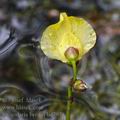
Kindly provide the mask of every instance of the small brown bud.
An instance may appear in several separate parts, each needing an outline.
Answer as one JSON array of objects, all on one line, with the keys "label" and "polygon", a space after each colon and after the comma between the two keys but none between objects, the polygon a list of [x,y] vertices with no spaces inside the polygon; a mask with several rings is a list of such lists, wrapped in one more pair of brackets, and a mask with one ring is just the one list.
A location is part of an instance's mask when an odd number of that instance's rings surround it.
[{"label": "small brown bud", "polygon": [[76,62],[79,56],[79,52],[78,49],[73,47],[69,47],[65,52],[64,54],[66,58],[70,61],[75,60]]},{"label": "small brown bud", "polygon": [[73,85],[73,89],[77,91],[84,91],[88,88],[86,84],[86,83],[81,80],[76,80]]}]

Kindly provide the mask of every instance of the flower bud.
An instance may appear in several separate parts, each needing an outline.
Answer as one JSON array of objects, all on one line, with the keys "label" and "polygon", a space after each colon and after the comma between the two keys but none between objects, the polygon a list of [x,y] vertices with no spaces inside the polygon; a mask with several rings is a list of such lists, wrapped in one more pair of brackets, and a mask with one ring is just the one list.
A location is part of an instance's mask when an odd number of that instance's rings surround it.
[{"label": "flower bud", "polygon": [[73,89],[77,91],[84,91],[88,88],[86,84],[86,83],[81,80],[76,80],[73,85]]},{"label": "flower bud", "polygon": [[73,60],[77,61],[78,57],[79,57],[79,53],[78,49],[73,47],[69,47],[65,52],[64,54],[65,56],[68,60],[68,61],[72,61]]}]

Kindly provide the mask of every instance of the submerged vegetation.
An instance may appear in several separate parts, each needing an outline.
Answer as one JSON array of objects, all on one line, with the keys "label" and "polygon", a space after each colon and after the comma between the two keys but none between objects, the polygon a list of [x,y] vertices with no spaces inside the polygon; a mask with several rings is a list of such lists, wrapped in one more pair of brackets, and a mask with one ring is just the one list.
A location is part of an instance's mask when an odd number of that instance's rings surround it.
[{"label": "submerged vegetation", "polygon": [[[71,112],[71,120],[120,120],[120,103],[119,101],[120,93],[120,43],[119,39],[120,33],[120,5],[119,0],[91,0],[93,1],[86,0],[82,1],[82,0],[35,0],[37,1],[31,0],[30,1],[24,0],[17,0],[19,1],[11,0],[1,0],[0,3],[0,119],[3,120],[7,119],[12,120],[64,120],[66,116],[66,107],[68,99],[67,94],[67,88],[73,76],[73,72],[70,66],[61,62],[57,60],[53,60],[45,56],[42,51],[39,47],[39,41],[44,30],[50,25],[56,23],[59,19],[59,14],[64,11],[70,16],[81,17],[87,20],[94,28],[97,34],[97,41],[93,49],[89,53],[85,55],[77,65],[77,75],[76,77],[80,80],[85,82],[88,89],[82,92],[74,91],[73,97],[73,101]],[[76,83],[72,83],[74,87],[78,89],[79,81]],[[61,61],[64,59],[62,57]]]}]

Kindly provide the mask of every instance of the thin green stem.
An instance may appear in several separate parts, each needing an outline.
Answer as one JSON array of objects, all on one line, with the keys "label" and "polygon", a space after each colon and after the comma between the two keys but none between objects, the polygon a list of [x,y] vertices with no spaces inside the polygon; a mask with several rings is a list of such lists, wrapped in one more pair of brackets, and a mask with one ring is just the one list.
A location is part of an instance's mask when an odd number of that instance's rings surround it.
[{"label": "thin green stem", "polygon": [[77,76],[77,72],[76,61],[72,61],[73,73],[73,80],[75,81]]},{"label": "thin green stem", "polygon": [[66,120],[70,120],[70,116],[71,104],[72,101],[70,100],[72,95],[72,87],[70,86],[68,86],[68,96],[67,107],[66,116]]},{"label": "thin green stem", "polygon": [[[68,87],[68,96],[67,107],[66,116],[66,120],[70,120],[70,113],[71,109],[72,97],[72,93],[73,95],[72,90],[72,86],[70,84]],[[73,68],[73,81],[75,81],[77,76],[77,72],[76,61],[72,61],[71,63]]]}]

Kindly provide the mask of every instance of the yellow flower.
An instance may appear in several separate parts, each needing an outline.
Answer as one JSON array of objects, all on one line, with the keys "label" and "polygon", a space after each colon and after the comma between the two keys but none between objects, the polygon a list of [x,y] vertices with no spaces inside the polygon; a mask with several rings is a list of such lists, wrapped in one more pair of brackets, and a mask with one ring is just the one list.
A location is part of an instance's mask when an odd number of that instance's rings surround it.
[{"label": "yellow flower", "polygon": [[78,54],[77,59],[76,61],[81,59],[83,55],[89,51],[94,45],[96,41],[96,34],[94,30],[93,29],[90,24],[89,24],[82,18],[75,17],[71,16],[67,16],[67,14],[65,13],[61,13],[60,16],[60,21],[55,24],[48,26],[44,32],[43,33],[41,40],[41,49],[43,50],[44,54],[50,58],[59,60],[66,63],[67,62],[69,62],[70,61],[66,58],[65,53],[68,48],[75,48],[77,51],[78,49],[79,56]]}]

